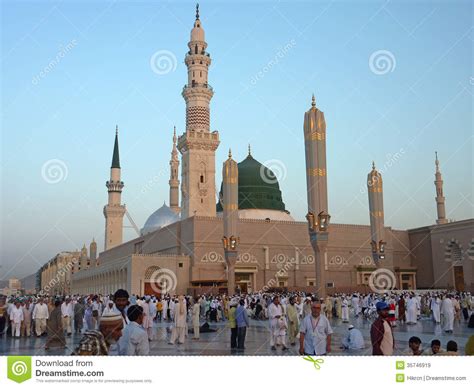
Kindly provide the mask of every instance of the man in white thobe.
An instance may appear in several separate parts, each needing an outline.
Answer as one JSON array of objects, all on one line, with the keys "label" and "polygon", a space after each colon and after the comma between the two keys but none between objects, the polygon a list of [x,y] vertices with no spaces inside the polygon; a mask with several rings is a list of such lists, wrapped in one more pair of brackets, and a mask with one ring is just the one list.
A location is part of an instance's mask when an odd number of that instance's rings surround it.
[{"label": "man in white thobe", "polygon": [[349,322],[349,303],[348,299],[344,296],[342,296],[342,322]]},{"label": "man in white thobe", "polygon": [[12,308],[9,316],[12,325],[11,334],[12,332],[12,337],[18,337],[19,339],[21,332],[21,325],[24,318],[23,310],[19,301],[16,301],[14,306]]},{"label": "man in white thobe", "polygon": [[342,340],[342,347],[345,349],[364,349],[365,347],[365,343],[362,334],[359,329],[355,329],[353,325],[349,325],[347,334]]},{"label": "man in white thobe", "polygon": [[440,309],[441,301],[437,294],[436,295],[432,297],[430,307],[433,315],[433,319],[437,325],[438,324],[440,323]]},{"label": "man in white thobe", "polygon": [[174,327],[172,328],[172,332],[169,344],[174,344],[177,340],[179,344],[183,344],[185,340],[185,337],[187,333],[187,314],[186,301],[183,295],[180,295],[178,301],[174,306],[173,318],[174,320]]},{"label": "man in white thobe", "polygon": [[73,316],[73,305],[69,297],[68,296],[61,306],[61,311],[63,324],[63,328],[67,330],[67,335],[70,336],[72,332],[72,329],[71,320]]},{"label": "man in white thobe", "polygon": [[441,313],[443,316],[443,330],[448,333],[452,333],[453,331],[454,317],[455,314],[454,305],[449,294],[448,294],[442,302],[441,307]]},{"label": "man in white thobe", "polygon": [[407,302],[406,311],[406,323],[409,324],[416,324],[417,322],[417,302],[416,298],[411,295],[410,296]]},{"label": "man in white thobe", "polygon": [[[284,317],[284,311],[283,307],[280,303],[279,297],[275,296],[273,299],[273,303],[269,305],[268,311],[270,323],[270,344],[272,350],[276,350],[276,345],[282,345],[282,349],[286,350],[287,348],[285,343],[286,329],[280,319]],[[282,336],[282,332],[284,333]]]},{"label": "man in white thobe", "polygon": [[41,337],[46,330],[47,320],[49,317],[49,313],[48,306],[44,302],[42,298],[40,298],[33,311],[32,318],[35,323],[35,329],[37,337]]},{"label": "man in white thobe", "polygon": [[359,308],[360,308],[359,302],[359,298],[357,294],[353,294],[352,299],[352,304],[354,311],[355,318],[356,316],[357,318],[360,312]]}]

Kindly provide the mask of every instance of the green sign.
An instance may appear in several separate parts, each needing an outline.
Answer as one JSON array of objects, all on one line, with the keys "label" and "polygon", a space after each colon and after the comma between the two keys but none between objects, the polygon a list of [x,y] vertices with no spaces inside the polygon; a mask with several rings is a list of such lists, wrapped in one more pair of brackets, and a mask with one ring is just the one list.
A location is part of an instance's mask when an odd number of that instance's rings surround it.
[{"label": "green sign", "polygon": [[8,356],[7,365],[8,371],[7,375],[8,379],[9,379],[18,383],[21,383],[27,380],[31,379],[32,373],[31,360],[31,356]]}]

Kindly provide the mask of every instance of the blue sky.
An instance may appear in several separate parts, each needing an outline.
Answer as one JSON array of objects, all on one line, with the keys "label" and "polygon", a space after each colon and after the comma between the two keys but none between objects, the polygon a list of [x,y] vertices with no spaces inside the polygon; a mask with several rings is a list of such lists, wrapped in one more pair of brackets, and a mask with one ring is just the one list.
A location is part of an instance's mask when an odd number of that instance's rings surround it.
[{"label": "blue sky", "polygon": [[[436,216],[434,178],[434,150],[438,151],[443,175],[448,217],[457,220],[473,217],[473,143],[472,98],[474,79],[472,63],[473,23],[470,1],[418,1],[204,2],[200,2],[201,18],[212,59],[208,80],[216,92],[211,103],[211,128],[220,132],[221,144],[216,155],[216,169],[219,173],[230,146],[238,162],[246,156],[248,142],[255,158],[276,169],[287,208],[300,221],[306,212],[304,149],[302,130],[304,111],[310,107],[312,92],[326,117],[329,196],[329,209],[335,223],[369,224],[365,181],[373,159],[383,171],[386,224],[401,230],[434,223]],[[194,2],[128,1],[6,1],[2,1],[1,77],[2,81],[2,206],[0,279],[31,274],[58,251],[78,249],[94,237],[103,248],[104,219],[102,209],[108,199],[105,184],[109,174],[115,127],[119,124],[124,202],[138,226],[168,198],[169,163],[173,124],[181,134],[185,124],[185,104],[180,94],[186,79],[184,56],[194,20]],[[150,61],[155,52],[167,50],[177,66],[162,76],[153,71]],[[49,183],[41,170],[52,164],[59,167],[58,183]],[[132,228],[125,228],[126,240],[136,236]],[[369,59],[381,55],[380,63]]]}]

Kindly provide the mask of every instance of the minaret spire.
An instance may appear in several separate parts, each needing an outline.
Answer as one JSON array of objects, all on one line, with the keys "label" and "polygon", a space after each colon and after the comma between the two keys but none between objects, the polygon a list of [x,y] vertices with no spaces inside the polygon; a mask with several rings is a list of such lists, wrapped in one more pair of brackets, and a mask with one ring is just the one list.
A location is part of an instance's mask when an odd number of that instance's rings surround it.
[{"label": "minaret spire", "polygon": [[120,170],[120,161],[119,152],[118,133],[118,125],[116,125],[115,141],[114,145],[112,162],[111,167],[112,168],[119,168]]},{"label": "minaret spire", "polygon": [[170,173],[169,188],[170,186],[169,201],[170,207],[176,214],[180,213],[179,198],[179,183],[180,185],[179,176],[179,161],[178,152],[176,144],[177,140],[176,133],[176,127],[174,127],[173,134],[173,144],[171,153],[170,166]]},{"label": "minaret spire", "polygon": [[196,6],[196,20],[199,20],[199,3],[197,3]]},{"label": "minaret spire", "polygon": [[108,204],[104,207],[103,212],[106,220],[105,237],[105,250],[107,250],[122,243],[123,217],[126,211],[125,206],[121,204],[121,195],[124,184],[121,180],[121,171],[119,154],[118,131],[118,126],[116,126],[114,147],[113,154],[112,163],[110,171],[110,180],[105,183],[108,190]]},{"label": "minaret spire", "polygon": [[437,152],[435,150],[435,165],[436,169],[435,174],[435,179],[434,183],[436,188],[436,195],[437,213],[437,217],[436,224],[444,224],[448,222],[446,218],[445,202],[445,198],[443,194],[443,182],[441,172],[439,167],[439,163],[438,156]]}]

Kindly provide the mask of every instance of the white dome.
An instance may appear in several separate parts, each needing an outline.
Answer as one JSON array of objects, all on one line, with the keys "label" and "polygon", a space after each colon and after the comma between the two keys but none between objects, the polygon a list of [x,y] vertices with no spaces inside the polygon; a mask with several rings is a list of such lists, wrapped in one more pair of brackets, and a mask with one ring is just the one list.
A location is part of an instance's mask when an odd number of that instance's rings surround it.
[{"label": "white dome", "polygon": [[165,226],[169,225],[180,220],[179,214],[177,214],[169,207],[164,203],[162,207],[161,207],[149,216],[142,229],[141,230],[142,235],[150,233],[160,229]]}]

